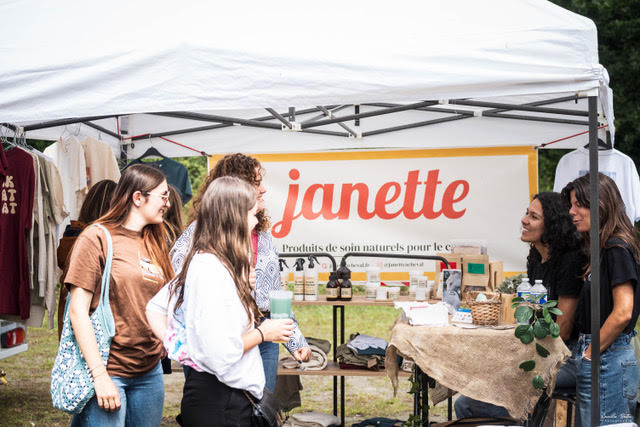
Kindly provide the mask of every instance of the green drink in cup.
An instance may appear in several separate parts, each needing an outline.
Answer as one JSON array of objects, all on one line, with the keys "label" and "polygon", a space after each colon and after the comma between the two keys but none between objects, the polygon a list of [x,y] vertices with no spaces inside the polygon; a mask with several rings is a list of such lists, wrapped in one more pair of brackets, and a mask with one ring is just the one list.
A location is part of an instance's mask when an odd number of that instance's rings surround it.
[{"label": "green drink in cup", "polygon": [[[269,292],[270,300],[270,319],[289,319],[290,317],[293,292],[284,290],[273,290]],[[273,341],[280,343],[286,343],[286,341]]]}]

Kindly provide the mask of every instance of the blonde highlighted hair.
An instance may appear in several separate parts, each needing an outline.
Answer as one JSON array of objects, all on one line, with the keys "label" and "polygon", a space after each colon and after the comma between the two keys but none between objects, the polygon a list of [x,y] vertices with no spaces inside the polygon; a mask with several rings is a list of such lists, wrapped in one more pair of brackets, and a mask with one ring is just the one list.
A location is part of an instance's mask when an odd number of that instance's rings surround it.
[{"label": "blonde highlighted hair", "polygon": [[[227,176],[215,179],[207,188],[201,198],[197,215],[193,243],[180,271],[171,286],[171,295],[176,297],[176,310],[183,304],[186,278],[190,263],[197,252],[213,253],[222,263],[229,272],[236,286],[237,293],[248,316],[254,323],[258,321],[260,313],[251,292],[249,281],[251,244],[248,220],[248,212],[255,206],[257,199],[257,191],[253,186],[239,178]],[[215,287],[215,282],[210,285]]]}]

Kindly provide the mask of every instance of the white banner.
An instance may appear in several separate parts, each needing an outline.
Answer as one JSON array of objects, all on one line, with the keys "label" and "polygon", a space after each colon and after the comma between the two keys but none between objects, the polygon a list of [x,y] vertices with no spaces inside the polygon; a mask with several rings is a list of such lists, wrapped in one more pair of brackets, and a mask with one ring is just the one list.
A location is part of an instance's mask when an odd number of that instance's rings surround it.
[{"label": "white banner", "polygon": [[[452,239],[487,240],[490,259],[504,261],[504,271],[521,271],[525,269],[528,246],[520,241],[520,222],[531,197],[537,190],[537,159],[535,150],[528,147],[500,148],[322,153],[272,154],[257,155],[266,171],[264,178],[266,206],[272,225],[271,231],[280,252],[329,252],[339,259],[345,252],[378,252],[411,255],[433,255],[439,252],[449,252]],[[354,271],[363,271],[368,265],[379,266],[384,271],[404,272],[415,269],[434,272],[435,262],[406,259],[349,258],[349,264]],[[324,272],[330,269],[329,261],[323,258],[321,262]]]}]

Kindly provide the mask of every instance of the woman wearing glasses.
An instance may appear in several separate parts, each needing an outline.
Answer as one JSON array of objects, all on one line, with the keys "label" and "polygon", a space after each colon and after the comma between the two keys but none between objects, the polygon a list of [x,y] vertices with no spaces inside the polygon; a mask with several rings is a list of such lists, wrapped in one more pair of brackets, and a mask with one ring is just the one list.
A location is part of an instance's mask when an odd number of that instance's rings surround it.
[{"label": "woman wearing glasses", "polygon": [[164,392],[160,360],[164,350],[161,341],[154,336],[145,316],[145,305],[173,275],[163,225],[163,216],[169,205],[169,192],[165,175],[157,169],[144,165],[134,165],[124,171],[114,191],[111,208],[95,222],[110,230],[113,246],[110,292],[110,304],[113,314],[116,332],[111,344],[107,366],[101,359],[89,315],[98,305],[101,279],[107,252],[106,236],[103,230],[94,226],[87,227],[77,239],[72,250],[64,282],[70,291],[69,315],[75,336],[93,377],[96,394],[74,420],[74,425],[145,426],[157,426],[161,424]]}]

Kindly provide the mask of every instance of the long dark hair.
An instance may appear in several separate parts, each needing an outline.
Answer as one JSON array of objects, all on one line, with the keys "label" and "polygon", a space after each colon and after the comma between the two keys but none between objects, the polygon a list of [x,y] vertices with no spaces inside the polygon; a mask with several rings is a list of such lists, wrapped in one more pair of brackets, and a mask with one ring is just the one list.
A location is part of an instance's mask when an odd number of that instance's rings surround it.
[{"label": "long dark hair", "polygon": [[[184,261],[182,268],[171,285],[171,296],[176,296],[175,311],[183,304],[185,284],[189,266],[195,254],[201,251],[214,254],[222,263],[230,274],[236,286],[237,293],[249,318],[253,318],[254,323],[258,321],[260,313],[251,292],[249,281],[250,264],[249,257],[251,250],[250,232],[247,219],[248,212],[254,207],[257,199],[257,193],[254,187],[240,178],[227,176],[216,179],[207,188],[200,201],[194,234],[194,239],[190,250]],[[209,286],[216,286],[216,282],[211,282]]]},{"label": "long dark hair", "polygon": [[[241,178],[256,188],[260,186],[263,177],[265,172],[260,162],[253,157],[240,153],[235,153],[226,155],[217,161],[215,165],[203,182],[198,193],[194,198],[192,202],[192,210],[189,217],[189,222],[193,222],[197,218],[201,200],[209,185],[216,179],[225,176],[233,176]],[[270,225],[269,217],[264,209],[256,214],[258,221],[254,231],[259,232],[266,231]]]},{"label": "long dark hair", "polygon": [[88,225],[106,213],[110,206],[112,196],[116,187],[116,183],[113,180],[105,179],[94,184],[89,190],[81,207],[80,212],[77,220],[87,225]]},{"label": "long dark hair", "polygon": [[[122,225],[130,212],[133,201],[133,194],[138,191],[146,195],[167,179],[164,173],[150,166],[140,164],[136,164],[126,168],[122,174],[112,196],[110,209],[101,217],[95,221],[108,226],[115,226]],[[143,227],[142,232],[143,243],[150,257],[162,270],[165,280],[170,280],[174,274],[168,254],[168,249],[165,236],[164,225],[160,224],[148,224]]]},{"label": "long dark hair", "polygon": [[[562,254],[577,251],[584,252],[584,245],[582,237],[574,225],[567,206],[564,202],[560,194],[555,192],[542,192],[535,195],[533,199],[539,201],[542,207],[544,230],[540,239],[542,244],[548,246],[549,250],[549,259],[553,262],[559,259]],[[534,265],[541,262],[541,255],[532,243],[530,249],[527,259],[527,269],[530,275]]]},{"label": "long dark hair", "polygon": [[[625,211],[625,204],[615,183],[610,177],[598,172],[598,191],[599,195],[598,206],[600,226],[599,232],[600,242],[600,250],[602,251],[609,240],[613,238],[618,238],[623,241],[632,254],[636,262],[640,262],[640,248],[635,230]],[[571,193],[575,192],[576,201],[583,207],[591,209],[589,179],[589,173],[565,185],[561,193],[564,201],[570,205],[571,201]],[[583,232],[587,252],[590,244],[589,232]]]}]

